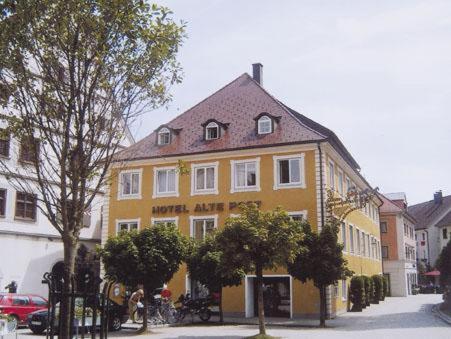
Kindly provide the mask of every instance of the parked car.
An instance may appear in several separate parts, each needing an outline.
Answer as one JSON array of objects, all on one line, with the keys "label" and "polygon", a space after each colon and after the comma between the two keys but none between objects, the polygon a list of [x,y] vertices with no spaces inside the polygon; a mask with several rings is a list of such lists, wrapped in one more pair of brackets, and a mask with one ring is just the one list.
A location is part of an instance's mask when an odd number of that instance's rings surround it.
[{"label": "parked car", "polygon": [[0,295],[0,313],[6,314],[14,317],[18,324],[27,324],[27,317],[30,313],[41,310],[47,310],[47,300],[40,296],[36,295],[20,294],[15,294],[5,293]]},{"label": "parked car", "polygon": [[[110,301],[109,313],[108,317],[109,321],[109,330],[114,331],[118,331],[121,329],[121,325],[127,321],[128,319],[127,307],[118,304],[112,301]],[[47,309],[43,310],[39,310],[28,315],[28,325],[31,331],[35,334],[42,334],[46,329],[48,325],[48,310]],[[58,328],[58,321],[59,305],[57,305],[56,312],[54,328]]]}]

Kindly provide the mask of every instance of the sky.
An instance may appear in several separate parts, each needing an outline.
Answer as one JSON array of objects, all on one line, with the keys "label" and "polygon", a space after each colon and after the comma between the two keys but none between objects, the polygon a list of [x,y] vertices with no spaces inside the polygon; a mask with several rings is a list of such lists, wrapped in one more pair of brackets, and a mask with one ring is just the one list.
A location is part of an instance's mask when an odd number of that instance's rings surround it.
[{"label": "sky", "polygon": [[251,64],[257,62],[263,63],[263,85],[270,93],[290,107],[333,130],[358,162],[366,179],[383,193],[406,191],[409,205],[431,200],[435,191],[442,190],[444,195],[451,195],[451,1],[400,1],[392,0],[364,1],[328,0],[296,1],[167,0],[157,2],[172,9],[176,20],[183,20],[186,24],[187,37],[179,53],[179,59],[184,71],[184,81],[170,89],[174,100],[166,107],[146,113],[132,128],[137,141],[149,134],[160,125],[180,114],[245,72],[252,74]]}]

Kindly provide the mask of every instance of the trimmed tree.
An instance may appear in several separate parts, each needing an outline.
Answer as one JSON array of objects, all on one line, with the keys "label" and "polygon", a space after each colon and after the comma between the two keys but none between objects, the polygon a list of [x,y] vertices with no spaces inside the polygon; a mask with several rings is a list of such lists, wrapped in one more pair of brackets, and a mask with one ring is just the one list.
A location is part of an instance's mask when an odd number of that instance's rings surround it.
[{"label": "trimmed tree", "polygon": [[448,243],[442,250],[437,261],[436,266],[440,273],[440,283],[443,289],[444,307],[451,309],[451,241],[448,241]]},{"label": "trimmed tree", "polygon": [[9,0],[0,2],[0,104],[5,131],[2,139],[14,138],[22,143],[22,151],[13,150],[22,162],[0,160],[1,168],[12,186],[19,192],[26,192],[60,235],[64,246],[64,296],[61,303],[61,338],[69,339],[71,330],[69,311],[72,307],[69,296],[74,275],[76,254],[85,211],[89,210],[95,196],[102,190],[113,155],[128,132],[127,126],[142,113],[165,104],[170,99],[169,87],[181,80],[179,67],[176,56],[184,36],[184,26],[174,22],[168,9],[139,0],[89,0]]},{"label": "trimmed tree", "polygon": [[299,223],[292,220],[290,216],[280,208],[266,212],[260,211],[256,204],[240,205],[241,214],[237,217],[228,218],[224,228],[217,236],[218,245],[223,254],[223,262],[226,266],[225,271],[242,270],[247,273],[255,273],[256,279],[258,307],[259,329],[260,335],[266,335],[264,312],[263,287],[263,270],[270,270],[280,267],[286,267],[287,262],[292,262],[301,248],[299,244],[303,237],[302,230]]},{"label": "trimmed tree", "polygon": [[138,232],[122,232],[117,236],[109,238],[102,249],[99,251],[104,265],[106,278],[110,280],[119,282],[129,286],[133,286],[142,285],[144,290],[144,310],[142,331],[147,331],[147,315],[149,297],[151,292],[167,283],[178,270],[180,265],[186,254],[188,240],[179,232],[178,228],[174,225],[157,224],[151,227],[145,228]]},{"label": "trimmed tree", "polygon": [[240,267],[229,267],[224,261],[223,253],[220,249],[216,241],[216,235],[212,234],[207,236],[203,241],[194,243],[186,260],[188,270],[190,278],[197,281],[207,287],[210,293],[215,292],[219,293],[219,302],[220,322],[223,323],[222,293],[223,287],[232,286],[238,286],[244,277],[245,273]]},{"label": "trimmed tree", "polygon": [[382,276],[383,290],[383,299],[381,300],[385,300],[385,297],[387,297],[389,292],[389,282],[387,277],[386,276]]},{"label": "trimmed tree", "polygon": [[381,275],[373,275],[371,278],[373,283],[374,289],[374,295],[372,303],[378,304],[380,303],[378,302],[383,300],[383,292],[384,294],[383,287],[383,279]]},{"label": "trimmed tree", "polygon": [[319,234],[313,231],[308,223],[304,222],[301,226],[305,237],[299,241],[298,246],[303,250],[299,251],[294,261],[287,263],[289,273],[295,278],[303,282],[309,280],[313,281],[314,286],[318,288],[320,296],[320,326],[325,328],[326,316],[326,288],[339,280],[352,276],[352,272],[347,267],[347,262],[343,255],[343,245],[338,242],[338,227],[328,224],[324,226]]},{"label": "trimmed tree", "polygon": [[364,275],[363,278],[364,282],[365,294],[365,307],[368,306],[370,306],[371,301],[373,300],[374,292],[374,287],[372,281],[373,280],[369,277]]},{"label": "trimmed tree", "polygon": [[364,281],[362,276],[354,276],[351,278],[350,287],[350,301],[352,302],[352,306],[351,311],[356,312],[361,312],[364,306],[365,302],[365,294]]}]

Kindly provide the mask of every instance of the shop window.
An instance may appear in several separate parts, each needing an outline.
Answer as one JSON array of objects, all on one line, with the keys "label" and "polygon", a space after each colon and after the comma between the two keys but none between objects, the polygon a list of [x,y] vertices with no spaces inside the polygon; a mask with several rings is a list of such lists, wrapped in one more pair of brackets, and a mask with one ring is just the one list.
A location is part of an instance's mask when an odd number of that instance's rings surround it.
[{"label": "shop window", "polygon": [[231,161],[232,171],[232,185],[231,192],[254,191],[260,191],[259,168],[259,158],[256,159],[252,159],[236,161],[234,160]]},{"label": "shop window", "polygon": [[36,195],[24,192],[16,192],[16,203],[15,218],[33,221],[37,220],[36,219],[37,199]]},{"label": "shop window", "polygon": [[141,181],[142,169],[138,170],[128,170],[120,172],[119,179],[119,199],[125,199],[140,198],[141,192]]}]

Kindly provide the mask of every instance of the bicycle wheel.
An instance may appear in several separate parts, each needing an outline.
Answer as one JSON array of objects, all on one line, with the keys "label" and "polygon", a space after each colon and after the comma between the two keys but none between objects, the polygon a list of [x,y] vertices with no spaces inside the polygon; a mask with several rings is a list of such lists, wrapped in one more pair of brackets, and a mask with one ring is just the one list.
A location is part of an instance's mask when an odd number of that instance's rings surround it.
[{"label": "bicycle wheel", "polygon": [[199,314],[198,314],[200,319],[205,322],[209,321],[210,317],[211,317],[211,313],[210,309],[206,308],[199,310]]}]

